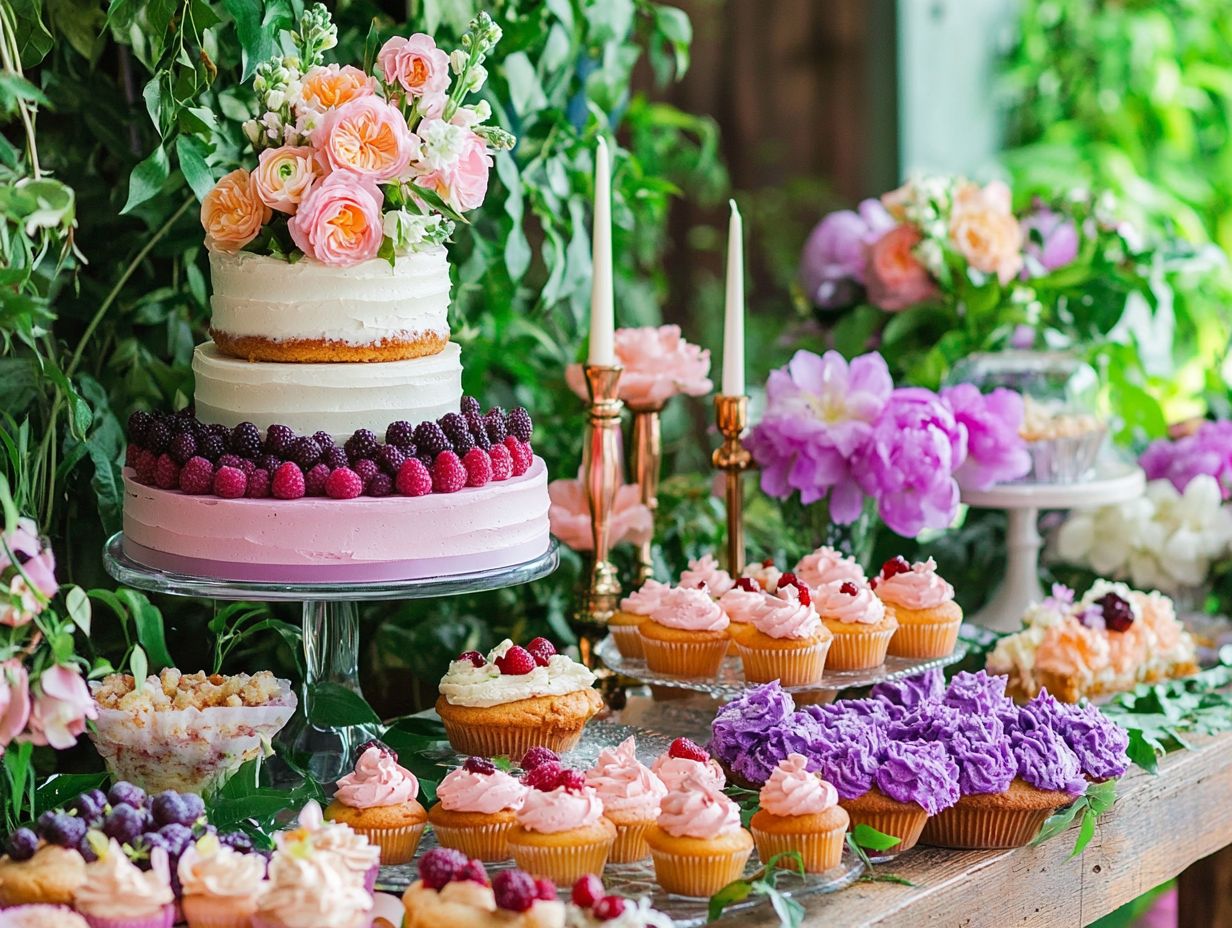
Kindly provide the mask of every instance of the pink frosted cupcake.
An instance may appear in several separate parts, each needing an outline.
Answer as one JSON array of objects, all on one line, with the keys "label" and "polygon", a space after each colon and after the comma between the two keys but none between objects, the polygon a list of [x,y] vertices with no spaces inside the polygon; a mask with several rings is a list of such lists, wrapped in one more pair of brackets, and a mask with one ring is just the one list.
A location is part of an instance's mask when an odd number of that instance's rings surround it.
[{"label": "pink frosted cupcake", "polygon": [[638,628],[648,669],[657,672],[680,676],[713,678],[720,668],[729,646],[728,618],[703,585],[699,588],[676,587],[664,594],[654,608],[649,619]]},{"label": "pink frosted cupcake", "polygon": [[872,585],[877,595],[898,620],[898,628],[890,642],[888,653],[895,656],[919,658],[945,657],[952,653],[956,644],[963,617],[962,609],[955,600],[953,587],[938,574],[933,558],[910,565],[902,556],[885,561],[879,576],[873,579]]},{"label": "pink frosted cupcake", "polygon": [[387,866],[405,864],[412,859],[427,822],[427,812],[416,799],[419,791],[418,779],[411,772],[398,764],[397,755],[385,745],[376,742],[362,751],[354,771],[339,779],[334,799],[324,811],[325,819],[347,825],[356,832],[362,834],[380,848],[380,863]]},{"label": "pink frosted cupcake", "polygon": [[782,573],[770,557],[761,562],[747,564],[743,570],[741,576],[752,580],[764,591],[772,592],[777,589]]},{"label": "pink frosted cupcake", "polygon": [[728,572],[720,567],[716,559],[710,554],[706,554],[702,558],[690,560],[686,569],[681,573],[678,585],[687,588],[695,588],[704,583],[712,598],[719,599],[734,586],[734,580]]},{"label": "pink frosted cupcake", "polygon": [[722,789],[726,783],[725,773],[719,763],[715,760],[701,747],[689,739],[681,737],[673,741],[668,751],[656,759],[651,769],[668,791],[679,789],[684,780],[689,777],[699,777],[714,783],[718,789]]},{"label": "pink frosted cupcake", "polygon": [[876,667],[884,663],[887,650],[899,624],[892,609],[888,610],[868,585],[855,580],[839,579],[822,585],[813,591],[814,603],[823,623],[833,636],[827,665],[834,670],[858,670]]},{"label": "pink frosted cupcake", "polygon": [[12,907],[0,911],[0,928],[88,928],[88,923],[82,916],[63,906],[44,904],[31,904]]},{"label": "pink frosted cupcake", "polygon": [[99,848],[98,859],[86,865],[86,881],[76,889],[73,906],[84,917],[91,928],[170,928],[175,920],[174,894],[171,888],[168,859],[165,850],[156,847],[150,854],[151,869],[144,872],[131,862],[118,842],[112,838],[107,846]]},{"label": "pink frosted cupcake", "polygon": [[356,832],[346,825],[325,820],[322,809],[316,801],[309,801],[299,813],[297,829],[276,833],[273,840],[280,851],[298,843],[307,843],[312,849],[331,854],[338,858],[349,871],[356,875],[370,894],[374,889],[380,866],[380,849],[368,840],[366,836]]},{"label": "pink frosted cupcake", "polygon": [[739,809],[712,780],[695,773],[687,777],[663,799],[657,824],[648,831],[647,840],[653,860],[656,880],[665,891],[685,896],[708,897],[740,877],[754,847],[752,836],[741,825]]},{"label": "pink frosted cupcake", "polygon": [[586,873],[602,873],[616,838],[616,828],[603,814],[603,804],[595,790],[588,785],[584,773],[549,762],[535,767],[525,778],[529,789],[517,814],[518,827],[509,832],[508,841],[512,857],[520,868],[538,877],[544,877],[560,884],[571,884]]},{"label": "pink frosted cupcake", "polygon": [[845,556],[830,546],[822,546],[801,559],[796,565],[793,572],[802,581],[812,589],[815,590],[831,582],[849,580],[861,584],[868,583],[863,568],[853,558]]},{"label": "pink frosted cupcake", "polygon": [[275,853],[269,864],[267,884],[259,899],[258,910],[252,920],[253,928],[367,928],[371,921],[372,895],[363,888],[362,879],[337,856],[315,849],[309,842],[296,842]]},{"label": "pink frosted cupcake", "polygon": [[752,615],[761,608],[764,592],[754,579],[742,577],[717,601],[729,619],[728,633],[731,638],[728,655],[738,656],[738,649],[735,642],[735,633],[740,627],[750,623]]},{"label": "pink frosted cupcake", "polygon": [[820,619],[813,605],[808,587],[790,574],[784,574],[776,593],[762,593],[760,606],[750,611],[748,624],[736,626],[732,632],[747,683],[764,683],[777,680],[784,686],[801,686],[820,683],[831,645],[832,635]]},{"label": "pink frosted cupcake", "polygon": [[603,804],[604,816],[616,826],[617,836],[608,860],[612,863],[628,863],[646,858],[650,854],[645,842],[645,832],[657,819],[660,801],[668,790],[659,778],[637,759],[635,739],[630,737],[614,748],[605,748],[600,753],[595,767],[586,772],[587,784],[595,790]]},{"label": "pink frosted cupcake", "polygon": [[761,860],[765,862],[777,854],[794,851],[802,855],[806,873],[821,873],[839,865],[850,817],[838,804],[838,795],[833,785],[807,769],[809,759],[793,752],[774,769],[759,795],[760,808],[753,816],[750,827]]},{"label": "pink frosted cupcake", "polygon": [[438,802],[429,809],[428,819],[440,845],[462,851],[469,857],[487,862],[501,861],[509,857],[507,835],[516,825],[516,812],[521,806],[528,788],[511,776],[497,769],[488,758],[471,757],[460,767],[449,772],[441,781],[436,790]]},{"label": "pink frosted cupcake", "polygon": [[266,864],[263,858],[254,854],[243,854],[222,845],[214,835],[207,834],[185,850],[179,861],[177,870],[182,889],[182,909],[189,928],[250,928],[252,915],[256,912],[258,895],[265,877]]},{"label": "pink frosted cupcake", "polygon": [[639,626],[647,620],[665,593],[672,589],[669,585],[649,578],[642,586],[621,600],[619,609],[609,620],[608,629],[618,650],[622,656],[629,658],[641,658],[643,654],[642,643],[638,631]]}]

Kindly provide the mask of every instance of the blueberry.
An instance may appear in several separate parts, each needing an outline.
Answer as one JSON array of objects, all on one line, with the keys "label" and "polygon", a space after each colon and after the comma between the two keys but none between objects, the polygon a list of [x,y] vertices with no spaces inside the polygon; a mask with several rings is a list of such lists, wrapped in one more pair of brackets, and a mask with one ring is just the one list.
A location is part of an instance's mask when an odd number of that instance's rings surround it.
[{"label": "blueberry", "polygon": [[253,843],[250,837],[244,832],[236,831],[218,835],[219,843],[241,853],[252,853],[254,849]]},{"label": "blueberry", "polygon": [[28,828],[20,828],[10,834],[6,846],[6,852],[13,861],[22,861],[30,859],[38,849],[39,839],[35,832]]},{"label": "blueberry", "polygon": [[139,809],[144,807],[147,798],[144,790],[126,781],[118,781],[111,788],[107,796],[109,804],[113,807],[124,805]]},{"label": "blueberry", "polygon": [[180,820],[179,823],[190,827],[205,815],[205,805],[203,800],[200,795],[193,793],[182,793],[180,797],[185,805],[187,820]]},{"label": "blueberry", "polygon": [[178,858],[193,841],[193,834],[190,828],[182,824],[174,823],[163,826],[157,833],[165,843],[169,854],[174,858]]},{"label": "blueberry", "polygon": [[151,804],[151,810],[156,824],[161,826],[173,823],[190,824],[192,819],[188,818],[188,811],[182,798],[178,792],[168,790],[153,797]]},{"label": "blueberry", "polygon": [[131,843],[146,830],[146,817],[143,811],[127,804],[115,806],[103,821],[102,830],[107,837],[115,839],[121,843]]},{"label": "blueberry", "polygon": [[53,818],[41,829],[43,837],[50,843],[61,847],[68,848],[76,847],[86,835],[87,825],[84,820],[76,816],[60,813]]},{"label": "blueberry", "polygon": [[102,816],[106,803],[106,797],[100,792],[96,790],[83,793],[75,798],[70,804],[69,808],[76,811],[83,821],[90,823],[97,821]]},{"label": "blueberry", "polygon": [[82,840],[78,846],[78,850],[85,862],[90,863],[97,860],[97,855],[88,840],[89,836],[87,832],[87,836]]}]

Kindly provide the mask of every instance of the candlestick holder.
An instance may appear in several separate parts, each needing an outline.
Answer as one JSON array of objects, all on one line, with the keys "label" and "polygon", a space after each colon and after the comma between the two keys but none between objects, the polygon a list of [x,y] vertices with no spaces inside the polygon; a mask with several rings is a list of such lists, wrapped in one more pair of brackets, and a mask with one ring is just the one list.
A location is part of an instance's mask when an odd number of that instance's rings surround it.
[{"label": "candlestick holder", "polygon": [[658,505],[657,494],[660,480],[662,449],[661,416],[663,404],[645,407],[630,407],[633,414],[633,445],[632,464],[642,503],[650,512],[652,520],[652,534],[639,546],[637,582],[639,586],[653,576],[653,525]]},{"label": "candlestick holder", "polygon": [[589,427],[584,441],[582,473],[586,488],[591,517],[593,557],[589,579],[575,615],[577,623],[592,630],[604,628],[618,607],[621,589],[615,566],[609,559],[611,521],[616,495],[623,480],[621,421],[622,402],[617,393],[622,370],[621,366],[585,364],[583,368],[589,396]]},{"label": "candlestick holder", "polygon": [[741,437],[747,426],[748,396],[719,395],[715,397],[716,424],[723,437],[722,444],[712,453],[712,465],[725,473],[725,496],[727,516],[727,569],[734,576],[738,576],[745,566],[745,550],[743,516],[743,474],[753,466],[752,454],[743,445]]}]

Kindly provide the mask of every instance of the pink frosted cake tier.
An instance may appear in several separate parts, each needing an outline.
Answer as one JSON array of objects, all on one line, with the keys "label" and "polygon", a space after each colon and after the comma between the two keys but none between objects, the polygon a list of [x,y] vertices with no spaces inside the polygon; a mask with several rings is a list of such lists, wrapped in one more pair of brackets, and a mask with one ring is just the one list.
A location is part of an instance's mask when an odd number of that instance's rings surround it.
[{"label": "pink frosted cake tier", "polygon": [[138,483],[131,468],[124,471],[125,497],[123,511],[124,549],[129,557],[151,568],[219,579],[258,582],[377,582],[447,576],[514,566],[544,554],[549,546],[547,476],[545,463],[538,456],[524,475],[452,493],[339,500],[319,496],[296,499],[226,499],[158,489]]}]

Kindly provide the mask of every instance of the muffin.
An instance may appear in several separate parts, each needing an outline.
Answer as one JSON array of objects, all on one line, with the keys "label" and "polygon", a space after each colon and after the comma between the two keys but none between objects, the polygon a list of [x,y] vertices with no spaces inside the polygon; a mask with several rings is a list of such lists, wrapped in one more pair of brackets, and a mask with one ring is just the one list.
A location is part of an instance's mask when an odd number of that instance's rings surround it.
[{"label": "muffin", "polygon": [[665,891],[685,896],[708,897],[741,876],[754,847],[753,837],[741,825],[739,809],[709,777],[695,772],[688,775],[663,799],[657,823],[646,834],[654,865],[656,880]]},{"label": "muffin", "polygon": [[413,857],[427,822],[427,812],[417,800],[419,785],[414,774],[399,765],[396,753],[385,745],[377,743],[363,748],[353,772],[342,777],[338,782],[334,798],[324,811],[326,820],[345,824],[380,848],[380,864],[387,866],[407,863]]},{"label": "muffin", "polygon": [[96,860],[85,865],[85,880],[77,889],[74,896],[74,907],[87,921],[91,928],[171,928],[175,920],[175,897],[171,887],[167,854],[163,848],[154,848],[150,855],[151,870],[143,872],[128,858],[119,842],[112,838]]},{"label": "muffin", "polygon": [[638,627],[648,668],[652,671],[679,676],[712,678],[718,673],[729,646],[728,617],[704,587],[676,587],[665,593],[653,609],[650,618]]},{"label": "muffin", "polygon": [[728,634],[731,639],[727,655],[739,657],[739,651],[735,639],[736,631],[750,623],[753,613],[761,609],[764,591],[752,578],[742,577],[717,601],[729,620]]},{"label": "muffin", "polygon": [[610,863],[628,863],[646,858],[650,854],[644,836],[657,818],[661,799],[666,795],[667,789],[659,778],[637,759],[635,739],[631,736],[614,748],[605,748],[600,752],[595,766],[586,773],[587,784],[594,789],[603,805],[604,816],[616,826],[616,840],[609,857]]},{"label": "muffin", "polygon": [[620,601],[620,609],[608,620],[608,629],[618,650],[624,658],[643,658],[643,651],[638,627],[649,618],[651,612],[664,593],[671,589],[669,585],[649,578],[640,588],[632,592]]},{"label": "muffin", "polygon": [[[814,606],[808,588],[793,578],[790,582],[781,582],[775,593],[762,593],[761,605],[749,614],[750,622],[736,627],[733,634],[747,682],[758,683],[779,680],[783,686],[801,686],[819,683],[822,677],[831,645],[832,634],[822,623]],[[783,580],[788,581],[791,575],[783,574]]]},{"label": "muffin", "polygon": [[822,621],[833,637],[827,661],[831,670],[857,670],[877,667],[884,663],[888,647],[899,625],[893,611],[887,609],[867,584],[852,580],[835,580],[813,590],[814,603]]},{"label": "muffin", "polygon": [[70,909],[57,905],[33,904],[8,908],[0,912],[0,928],[89,928],[88,922],[81,916]]},{"label": "muffin", "polygon": [[67,905],[72,903],[76,890],[85,880],[85,861],[78,851],[44,843],[29,859],[18,861],[6,855],[0,859],[0,908],[29,904]]},{"label": "muffin", "polygon": [[911,565],[900,556],[885,562],[878,577],[874,578],[872,585],[878,597],[898,621],[898,628],[889,644],[888,653],[895,656],[914,658],[934,658],[947,656],[954,651],[963,616],[961,608],[954,600],[954,588],[936,573],[936,564],[933,558]]},{"label": "muffin", "polygon": [[505,870],[492,874],[491,886],[481,861],[467,859],[456,850],[439,848],[426,852],[419,861],[420,878],[408,887],[402,898],[404,928],[540,928],[565,928],[567,908],[558,898],[555,885],[549,880],[535,878],[521,870]]},{"label": "muffin", "polygon": [[249,928],[265,875],[266,864],[263,858],[254,854],[243,854],[222,845],[214,835],[208,833],[184,851],[176,868],[182,890],[181,907],[189,928]]},{"label": "muffin", "polygon": [[814,591],[827,584],[836,581],[850,580],[858,584],[866,584],[867,580],[863,569],[857,561],[828,546],[822,546],[800,559],[791,572]]},{"label": "muffin", "polygon": [[766,862],[777,854],[794,851],[801,853],[806,873],[821,873],[839,865],[850,817],[838,804],[837,790],[819,775],[808,770],[808,758],[793,752],[777,766],[759,793],[759,808],[749,824],[761,861]]},{"label": "muffin", "polygon": [[726,776],[720,764],[710,756],[707,751],[689,739],[681,737],[674,740],[669,747],[668,751],[656,759],[651,769],[668,791],[679,789],[686,778],[693,776],[699,776],[714,783],[717,789],[722,789],[726,783]]},{"label": "muffin", "polygon": [[367,928],[371,920],[372,896],[363,886],[363,878],[336,855],[319,850],[306,840],[289,844],[275,852],[269,864],[267,881],[251,924],[255,928]]},{"label": "muffin", "polygon": [[516,812],[523,800],[527,789],[513,777],[499,770],[487,758],[471,757],[460,767],[451,771],[441,780],[436,791],[438,802],[429,809],[428,818],[439,844],[465,853],[467,857],[492,862],[509,858],[507,833],[516,826]]},{"label": "muffin", "polygon": [[518,867],[538,877],[545,877],[560,883],[571,883],[584,874],[602,872],[616,839],[616,826],[604,816],[603,806],[596,791],[588,785],[584,773],[549,762],[532,769],[524,781],[529,788],[517,815],[518,826],[507,834],[510,852]]},{"label": "muffin", "polygon": [[380,849],[364,835],[356,832],[346,824],[325,820],[323,811],[317,801],[311,800],[303,807],[298,817],[298,828],[274,834],[276,848],[283,850],[298,844],[307,844],[314,850],[330,854],[338,858],[348,870],[358,878],[367,892],[371,893],[374,889],[380,866]]},{"label": "muffin", "polygon": [[468,652],[452,662],[440,685],[440,697],[435,705],[452,747],[465,755],[519,757],[532,747],[540,744],[560,753],[571,749],[579,742],[584,725],[604,707],[599,693],[593,688],[595,677],[585,666],[556,651],[552,643],[537,637],[525,649],[506,639],[485,657],[477,652]]}]

